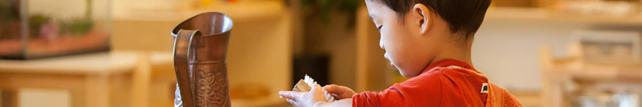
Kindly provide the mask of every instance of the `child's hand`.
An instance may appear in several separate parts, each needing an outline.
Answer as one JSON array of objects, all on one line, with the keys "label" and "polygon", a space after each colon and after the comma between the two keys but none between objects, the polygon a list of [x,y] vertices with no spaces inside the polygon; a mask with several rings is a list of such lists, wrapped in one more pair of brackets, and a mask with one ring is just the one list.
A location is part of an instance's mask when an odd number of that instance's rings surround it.
[{"label": "child's hand", "polygon": [[322,103],[326,103],[327,102],[324,97],[323,92],[321,89],[321,86],[317,84],[318,85],[313,86],[309,92],[305,92],[287,91],[279,91],[279,95],[283,98],[284,98],[291,104],[297,107],[312,107],[316,104]]},{"label": "child's hand", "polygon": [[332,85],[327,85],[323,87],[326,91],[332,95],[338,100],[348,98],[352,98],[352,97],[355,93],[355,91],[348,87],[344,86],[342,86],[331,84]]}]

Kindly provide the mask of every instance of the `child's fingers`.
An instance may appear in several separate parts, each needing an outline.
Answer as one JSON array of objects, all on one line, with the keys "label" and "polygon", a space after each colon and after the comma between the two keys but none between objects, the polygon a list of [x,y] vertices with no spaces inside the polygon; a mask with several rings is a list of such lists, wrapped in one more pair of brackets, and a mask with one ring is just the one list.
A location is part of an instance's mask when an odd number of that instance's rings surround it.
[{"label": "child's fingers", "polygon": [[286,101],[292,105],[298,105],[296,101],[291,99],[286,99]]},{"label": "child's fingers", "polygon": [[292,105],[297,106],[299,105],[299,102],[296,101],[300,101],[299,99],[302,94],[301,92],[289,91],[279,91],[278,93],[283,99],[284,97],[286,101]]},{"label": "child's fingers", "polygon": [[282,97],[287,99],[291,99],[295,100],[300,98],[300,96],[301,96],[305,93],[300,92],[288,91],[279,91],[278,94]]},{"label": "child's fingers", "polygon": [[338,88],[338,85],[330,84],[331,85],[326,85],[322,88],[325,90],[329,93],[340,93],[340,90],[336,89]]}]

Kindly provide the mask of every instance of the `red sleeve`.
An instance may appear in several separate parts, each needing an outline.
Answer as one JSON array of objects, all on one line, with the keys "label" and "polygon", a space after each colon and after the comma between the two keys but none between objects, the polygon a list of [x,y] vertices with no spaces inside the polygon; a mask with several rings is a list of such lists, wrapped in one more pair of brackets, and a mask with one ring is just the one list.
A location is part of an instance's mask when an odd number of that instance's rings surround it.
[{"label": "red sleeve", "polygon": [[448,81],[441,81],[444,79],[441,73],[433,72],[426,72],[426,73],[410,79],[398,84],[396,84],[381,92],[365,92],[357,94],[352,97],[353,102],[352,103],[352,107],[405,107],[428,106],[439,106],[441,101],[442,91],[443,89],[441,84]]}]

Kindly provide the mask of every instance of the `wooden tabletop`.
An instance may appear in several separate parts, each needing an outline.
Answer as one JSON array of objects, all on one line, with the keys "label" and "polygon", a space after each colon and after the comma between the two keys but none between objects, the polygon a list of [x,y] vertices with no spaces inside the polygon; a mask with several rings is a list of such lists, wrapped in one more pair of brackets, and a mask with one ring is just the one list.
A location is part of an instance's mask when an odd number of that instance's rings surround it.
[{"label": "wooden tabletop", "polygon": [[[137,62],[141,55],[145,55],[144,52],[128,51],[116,51],[114,52],[105,52],[88,54],[65,56],[48,58],[27,60],[0,60],[0,72],[20,72],[22,73],[27,72],[36,73],[79,74],[108,74],[128,72],[135,68]],[[169,63],[172,61],[171,57],[171,53],[166,53],[156,52],[149,55],[150,63]]]}]

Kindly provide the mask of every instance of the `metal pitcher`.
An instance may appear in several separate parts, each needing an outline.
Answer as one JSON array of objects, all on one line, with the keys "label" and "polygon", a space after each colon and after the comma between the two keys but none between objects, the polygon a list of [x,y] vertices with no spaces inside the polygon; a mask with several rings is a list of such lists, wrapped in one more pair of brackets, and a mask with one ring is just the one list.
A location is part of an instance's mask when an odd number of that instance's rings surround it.
[{"label": "metal pitcher", "polygon": [[228,41],[233,24],[232,20],[224,14],[216,12],[208,12],[199,14],[184,21],[175,27],[171,33],[174,39],[173,51],[174,53],[174,63],[177,81],[177,87],[175,93],[175,107],[230,107],[230,102],[226,64],[226,53]]}]

